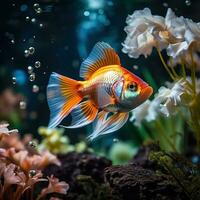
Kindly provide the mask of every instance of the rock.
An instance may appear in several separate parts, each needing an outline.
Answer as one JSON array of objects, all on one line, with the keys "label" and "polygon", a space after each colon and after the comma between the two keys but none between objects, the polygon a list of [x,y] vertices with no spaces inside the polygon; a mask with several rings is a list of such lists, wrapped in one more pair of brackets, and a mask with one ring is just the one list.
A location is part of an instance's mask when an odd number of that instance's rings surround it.
[{"label": "rock", "polygon": [[44,174],[45,176],[49,176],[52,174],[60,180],[62,181],[66,181],[70,186],[68,193],[64,199],[69,200],[120,200],[112,197],[109,186],[104,183],[104,169],[112,164],[110,160],[106,159],[107,158],[97,156],[91,153],[80,153],[73,152],[63,155],[58,155],[58,157],[61,162],[61,166],[50,165],[45,169]]},{"label": "rock", "polygon": [[141,147],[138,152],[134,157],[133,160],[129,163],[135,163],[133,164],[141,166],[145,168],[157,169],[158,165],[157,167],[156,163],[150,160],[149,159],[149,154],[153,151],[155,152],[160,151],[160,148],[158,144],[154,143],[150,143],[147,145],[141,146]]},{"label": "rock", "polygon": [[61,166],[50,165],[44,172],[47,175],[54,174],[56,177],[69,183],[73,183],[78,175],[82,175],[91,176],[95,181],[99,182],[103,182],[104,176],[103,177],[103,172],[105,168],[111,165],[111,161],[103,157],[100,157],[90,153],[80,153],[73,152],[66,154],[62,155],[58,155],[58,158],[61,162]]},{"label": "rock", "polygon": [[130,164],[126,166],[113,166],[106,168],[105,173],[105,181],[109,183],[109,184],[112,189],[112,193],[114,196],[118,196],[123,200],[161,200],[181,200],[188,199],[182,194],[181,190],[173,180],[171,176],[156,172],[150,169],[146,169],[140,166],[132,165],[134,164]]}]

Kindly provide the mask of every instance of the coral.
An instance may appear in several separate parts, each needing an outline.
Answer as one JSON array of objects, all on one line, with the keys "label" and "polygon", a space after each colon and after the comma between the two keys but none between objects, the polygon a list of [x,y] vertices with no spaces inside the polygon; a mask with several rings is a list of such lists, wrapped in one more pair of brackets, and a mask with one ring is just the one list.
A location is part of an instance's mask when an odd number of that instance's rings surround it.
[{"label": "coral", "polygon": [[[35,199],[38,200],[44,198],[47,194],[53,193],[66,194],[69,186],[66,182],[63,182],[51,175],[48,179],[44,178],[41,170],[42,170],[51,163],[59,165],[60,163],[56,156],[47,151],[37,152],[36,148],[33,152],[33,144],[34,143],[30,143],[32,146],[26,149],[26,143],[30,138],[27,141],[27,137],[23,142],[19,137],[16,130],[10,131],[7,128],[8,124],[2,124],[0,130],[0,176],[1,180],[0,185],[0,200],[5,200],[16,199],[14,200],[27,199],[31,200]],[[50,182],[46,189],[44,185],[38,192],[33,189],[38,185],[39,182]]]}]

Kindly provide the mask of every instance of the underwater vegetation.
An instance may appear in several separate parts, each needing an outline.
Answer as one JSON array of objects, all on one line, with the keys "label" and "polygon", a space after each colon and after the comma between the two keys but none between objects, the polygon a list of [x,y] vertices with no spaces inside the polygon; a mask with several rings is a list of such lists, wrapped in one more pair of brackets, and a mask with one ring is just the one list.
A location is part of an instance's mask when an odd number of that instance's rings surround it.
[{"label": "underwater vegetation", "polygon": [[[189,19],[182,17],[177,17],[173,11],[169,8],[165,17],[154,15],[152,15],[150,9],[146,8],[145,9],[136,11],[126,19],[127,25],[125,29],[127,36],[123,44],[123,52],[128,54],[131,58],[137,58],[141,55],[148,57],[152,53],[152,49],[155,48],[163,66],[170,77],[172,81],[160,87],[152,100],[148,100],[143,104],[132,111],[132,116],[131,121],[137,126],[141,126],[141,122],[145,120],[147,127],[151,130],[155,130],[155,134],[159,131],[160,136],[156,135],[155,137],[164,138],[159,141],[165,140],[174,152],[180,147],[178,147],[180,140],[179,134],[183,136],[184,132],[182,122],[186,123],[188,129],[192,131],[193,135],[196,140],[196,149],[200,151],[200,108],[199,104],[200,98],[200,80],[196,74],[199,69],[199,58],[198,54],[199,50],[199,38],[200,28],[199,23],[196,23]],[[170,136],[165,133],[168,131],[165,127],[167,122],[170,118],[176,120],[176,123],[170,122],[173,128],[171,133],[172,135],[170,140]],[[166,61],[162,54],[165,49],[168,61]]]},{"label": "underwater vegetation", "polygon": [[[53,174],[48,177],[43,177],[42,170],[50,164],[60,165],[60,161],[56,157],[56,156],[47,151],[37,152],[34,148],[29,138],[25,138],[21,141],[18,134],[18,130],[8,130],[8,124],[1,124],[0,127],[0,175],[1,179],[0,186],[0,199],[5,200],[16,199],[14,200],[25,199],[38,199],[36,200],[43,199],[47,194],[55,193],[66,194],[69,187],[68,184],[62,181],[60,182]],[[49,184],[47,186],[41,187],[35,190],[39,182],[46,182]]]},{"label": "underwater vegetation", "polygon": [[94,151],[90,148],[89,148],[86,142],[82,141],[75,144],[70,144],[70,141],[67,135],[63,135],[64,133],[64,128],[50,128],[52,129],[45,127],[39,127],[38,130],[39,135],[43,136],[41,141],[38,145],[38,149],[43,150],[48,150],[52,153],[57,154],[62,154],[74,151],[77,152],[82,152],[86,151],[89,152]]}]

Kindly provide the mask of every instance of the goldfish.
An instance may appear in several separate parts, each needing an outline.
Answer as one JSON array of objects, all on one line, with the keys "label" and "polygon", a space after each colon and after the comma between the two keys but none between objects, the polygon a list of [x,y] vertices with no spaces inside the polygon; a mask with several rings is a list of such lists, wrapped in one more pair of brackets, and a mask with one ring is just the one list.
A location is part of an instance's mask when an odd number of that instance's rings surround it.
[{"label": "goldfish", "polygon": [[120,58],[113,48],[108,43],[103,42],[96,43],[88,57],[83,62],[81,65],[79,74],[83,81],[78,81],[56,73],[51,74],[47,88],[47,99],[50,110],[50,115],[49,128],[53,128],[60,124],[63,119],[71,113],[72,119],[71,125],[61,127],[70,128],[79,128],[87,125],[93,122],[93,132],[88,138],[92,140],[99,136],[114,132],[121,128],[127,121],[129,117],[129,112],[141,104],[149,98],[153,91],[152,87],[140,78],[123,67],[121,65]]}]

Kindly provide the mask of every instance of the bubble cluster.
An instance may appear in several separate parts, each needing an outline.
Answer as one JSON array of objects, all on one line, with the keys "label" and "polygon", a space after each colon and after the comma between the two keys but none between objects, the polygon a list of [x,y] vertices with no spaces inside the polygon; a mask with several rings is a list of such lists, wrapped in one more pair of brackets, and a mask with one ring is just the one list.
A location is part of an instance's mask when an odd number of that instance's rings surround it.
[{"label": "bubble cluster", "polygon": [[29,77],[29,79],[32,83],[35,79],[35,73],[31,73]]},{"label": "bubble cluster", "polygon": [[35,64],[35,68],[39,68],[41,66],[41,62],[40,61],[36,61]]},{"label": "bubble cluster", "polygon": [[32,90],[34,93],[40,92],[39,91],[39,86],[35,85],[33,85]]},{"label": "bubble cluster", "polygon": [[16,81],[16,77],[12,77],[12,83],[15,84],[16,84],[17,80]]},{"label": "bubble cluster", "polygon": [[19,103],[20,109],[24,110],[25,109],[26,109],[27,104],[26,103],[25,101],[20,101],[20,105]]},{"label": "bubble cluster", "polygon": [[29,47],[29,49],[26,49],[24,52],[24,56],[27,57],[34,54],[35,50],[35,48],[33,47]]},{"label": "bubble cluster", "polygon": [[39,4],[37,3],[36,2],[33,6],[34,9],[36,13],[40,14],[41,12],[42,14],[42,10]]}]

